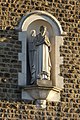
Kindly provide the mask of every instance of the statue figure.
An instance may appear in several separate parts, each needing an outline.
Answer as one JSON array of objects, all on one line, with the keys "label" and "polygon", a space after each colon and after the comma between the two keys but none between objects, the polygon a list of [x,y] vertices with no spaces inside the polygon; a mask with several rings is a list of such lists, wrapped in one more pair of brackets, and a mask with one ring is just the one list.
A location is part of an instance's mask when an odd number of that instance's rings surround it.
[{"label": "statue figure", "polygon": [[[38,35],[32,36],[32,39],[33,43],[32,41],[33,51],[33,55],[32,55],[33,57],[31,61],[33,61],[29,64],[31,64],[30,67],[31,65],[30,69],[31,73],[31,84],[34,84],[36,80],[40,79],[41,80],[50,80],[50,73],[51,67],[50,54],[51,46],[48,35],[47,34],[47,30],[46,26],[40,26],[40,33]],[[35,33],[34,31],[33,33]]]}]

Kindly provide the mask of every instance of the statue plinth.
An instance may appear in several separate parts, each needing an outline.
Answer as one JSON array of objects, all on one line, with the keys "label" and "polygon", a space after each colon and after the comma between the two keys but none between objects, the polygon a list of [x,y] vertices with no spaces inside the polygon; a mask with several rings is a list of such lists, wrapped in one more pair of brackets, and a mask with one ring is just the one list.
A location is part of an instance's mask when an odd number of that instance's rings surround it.
[{"label": "statue plinth", "polygon": [[34,84],[34,85],[39,86],[51,87],[52,85],[52,81],[50,80],[43,80],[37,79]]}]

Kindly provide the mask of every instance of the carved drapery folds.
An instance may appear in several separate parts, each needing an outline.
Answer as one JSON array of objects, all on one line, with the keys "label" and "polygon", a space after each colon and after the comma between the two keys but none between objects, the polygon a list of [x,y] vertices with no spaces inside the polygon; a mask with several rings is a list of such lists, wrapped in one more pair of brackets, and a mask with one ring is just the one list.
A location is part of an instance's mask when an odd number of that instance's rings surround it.
[{"label": "carved drapery folds", "polygon": [[35,30],[32,30],[31,35],[31,40],[28,40],[28,45],[29,59],[29,63],[31,76],[31,80],[30,82],[31,84],[35,84],[36,82],[36,80],[50,80],[50,74],[51,66],[50,53],[51,47],[50,49],[51,45],[47,34],[47,30],[46,26],[40,26],[40,28],[39,35],[38,33],[37,35]]}]

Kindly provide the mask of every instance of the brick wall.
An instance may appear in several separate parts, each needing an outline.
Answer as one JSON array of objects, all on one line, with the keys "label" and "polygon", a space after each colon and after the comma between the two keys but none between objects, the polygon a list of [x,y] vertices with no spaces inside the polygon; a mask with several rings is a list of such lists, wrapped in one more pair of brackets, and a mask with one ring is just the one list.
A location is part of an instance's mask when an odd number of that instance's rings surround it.
[{"label": "brick wall", "polygon": [[0,33],[1,36],[0,41],[1,39],[0,46],[0,99],[18,99],[18,96],[20,99],[20,91],[18,85],[17,86],[18,80],[18,72],[21,71],[21,64],[18,60],[18,52],[22,51],[21,50],[21,44],[19,40],[18,42],[18,37],[17,33],[16,33],[13,31],[6,31],[2,30],[4,31],[1,30]]},{"label": "brick wall", "polygon": [[[80,29],[79,19],[80,9],[79,11],[80,4],[79,0],[28,0],[0,0],[0,120],[52,120],[79,120],[80,118],[80,66],[80,41],[79,37]],[[21,71],[21,64],[19,60],[18,62],[18,53],[21,52],[21,43],[18,39],[18,32],[13,29],[19,24],[19,23],[22,17],[23,16],[30,12],[36,10],[41,10],[46,11],[50,13],[58,19],[61,24],[64,31],[67,32],[67,36],[64,39],[64,44],[60,49],[61,54],[64,58],[63,65],[61,65],[61,74],[64,78],[64,88],[61,92],[61,98],[60,102],[48,103],[47,102],[47,107],[45,110],[37,109],[33,102],[29,103],[26,101],[21,101],[21,91],[18,85],[18,72]]]}]

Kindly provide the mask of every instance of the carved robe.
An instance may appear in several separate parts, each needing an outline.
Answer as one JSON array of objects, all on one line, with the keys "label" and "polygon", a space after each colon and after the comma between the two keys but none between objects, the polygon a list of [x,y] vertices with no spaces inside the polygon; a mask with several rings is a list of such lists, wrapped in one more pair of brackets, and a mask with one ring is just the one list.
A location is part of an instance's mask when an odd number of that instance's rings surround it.
[{"label": "carved robe", "polygon": [[34,80],[40,79],[40,80],[44,79],[45,80],[50,80],[50,73],[51,65],[49,51],[50,53],[50,42],[47,35],[43,36],[41,34],[40,32],[35,38],[33,41],[33,44],[35,45],[33,45],[35,49],[34,48],[33,61],[31,69],[31,77],[32,75],[31,83],[34,83],[36,81]]}]

